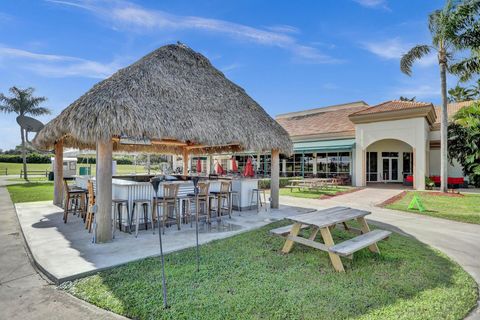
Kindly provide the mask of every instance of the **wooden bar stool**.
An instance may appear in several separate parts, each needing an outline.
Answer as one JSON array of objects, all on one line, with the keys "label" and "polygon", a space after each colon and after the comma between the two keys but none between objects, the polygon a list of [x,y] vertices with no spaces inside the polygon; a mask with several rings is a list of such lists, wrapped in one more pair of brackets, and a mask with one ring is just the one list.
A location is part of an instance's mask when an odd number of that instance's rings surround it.
[{"label": "wooden bar stool", "polygon": [[[215,197],[216,207],[214,210],[217,216],[217,220],[218,218],[220,221],[222,216],[225,211],[228,215],[230,219],[231,217],[231,199],[230,195],[231,183],[230,181],[221,181],[220,190],[220,191],[211,192],[211,194]],[[226,200],[228,206],[224,206]]]},{"label": "wooden bar stool", "polygon": [[[168,222],[172,222],[177,224],[178,231],[180,228],[180,214],[178,208],[178,198],[179,184],[172,183],[168,184],[164,184],[163,193],[163,197],[153,197],[153,207],[155,210],[157,220],[160,219],[159,212],[159,207],[163,208],[161,217],[163,226],[163,235],[165,232],[165,228]],[[170,210],[172,211],[173,215],[170,215]]]},{"label": "wooden bar stool", "polygon": [[[193,193],[186,195],[191,199],[190,204],[195,203],[195,216],[198,222],[201,218],[205,218],[208,224],[210,221],[210,200],[209,202],[210,197],[209,193],[210,183],[208,182],[198,182],[198,187],[199,191],[197,201],[198,199],[198,203],[195,202],[195,194]],[[192,221],[190,212],[191,211],[189,207],[189,220],[192,227]],[[204,210],[201,209],[204,208]]]},{"label": "wooden bar stool", "polygon": [[74,186],[70,186],[67,179],[64,178],[65,199],[64,208],[64,215],[63,217],[64,223],[67,223],[68,213],[74,214],[78,213],[83,216],[83,210],[85,210],[85,202],[87,191],[83,189]]},{"label": "wooden bar stool", "polygon": [[140,214],[138,211],[142,206],[143,209],[143,219],[146,231],[148,228],[148,220],[150,219],[153,234],[155,234],[154,227],[153,214],[152,210],[151,201],[147,199],[139,199],[133,201],[133,206],[131,216],[130,214],[129,229],[130,229],[135,216],[135,237],[137,237],[139,228]]},{"label": "wooden bar stool", "polygon": [[94,212],[93,207],[95,204],[95,198],[93,182],[90,179],[87,183],[87,197],[88,199],[87,212],[85,216],[84,223],[85,221],[85,228],[88,229],[88,232],[91,233],[94,219]]}]

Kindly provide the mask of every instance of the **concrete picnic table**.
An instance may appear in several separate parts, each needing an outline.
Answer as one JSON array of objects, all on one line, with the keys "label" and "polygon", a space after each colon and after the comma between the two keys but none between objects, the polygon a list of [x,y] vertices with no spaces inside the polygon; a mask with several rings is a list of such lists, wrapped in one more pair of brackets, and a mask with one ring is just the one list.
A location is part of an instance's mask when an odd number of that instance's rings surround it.
[{"label": "concrete picnic table", "polygon": [[[344,272],[344,268],[340,256],[351,258],[353,257],[353,253],[363,248],[368,247],[371,252],[380,253],[376,243],[388,237],[392,232],[378,229],[371,231],[364,217],[371,213],[368,211],[354,209],[347,207],[335,207],[327,209],[285,218],[295,223],[292,225],[271,230],[270,232],[274,234],[286,236],[286,240],[282,250],[282,252],[286,254],[290,252],[295,242],[324,251],[328,252],[330,259],[335,270],[339,272]],[[357,234],[358,236],[335,245],[331,232],[339,223],[347,231]],[[298,236],[300,230],[305,228],[311,228],[309,239]],[[355,219],[360,225],[360,229],[349,227],[346,223]],[[320,231],[324,243],[315,241],[316,235]]]}]

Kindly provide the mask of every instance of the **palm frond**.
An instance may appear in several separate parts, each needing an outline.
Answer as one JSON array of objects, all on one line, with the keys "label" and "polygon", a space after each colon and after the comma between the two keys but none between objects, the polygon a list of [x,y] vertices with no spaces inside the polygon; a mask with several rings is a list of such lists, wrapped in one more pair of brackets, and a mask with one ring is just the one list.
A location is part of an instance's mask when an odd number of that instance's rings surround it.
[{"label": "palm frond", "polygon": [[27,112],[24,113],[29,114],[35,116],[45,115],[47,114],[51,114],[51,112],[48,108],[40,107],[30,108]]},{"label": "palm frond", "polygon": [[476,55],[462,60],[453,64],[449,67],[449,71],[459,77],[461,82],[465,82],[471,79],[473,75],[480,73],[480,56]]},{"label": "palm frond", "polygon": [[431,47],[427,45],[418,45],[414,47],[410,50],[410,51],[403,55],[400,62],[400,68],[402,72],[410,76],[412,72],[412,68],[413,64],[415,61],[420,59],[431,52]]}]

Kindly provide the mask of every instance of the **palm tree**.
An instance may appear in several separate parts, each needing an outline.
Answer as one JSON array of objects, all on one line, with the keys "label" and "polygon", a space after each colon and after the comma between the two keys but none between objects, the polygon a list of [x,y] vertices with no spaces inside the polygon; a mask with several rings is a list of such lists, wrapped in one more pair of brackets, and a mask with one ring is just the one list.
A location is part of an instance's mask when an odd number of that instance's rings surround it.
[{"label": "palm tree", "polygon": [[[447,192],[448,160],[448,154],[447,150],[448,136],[447,89],[446,73],[447,73],[448,62],[452,55],[454,47],[448,37],[450,30],[451,23],[450,18],[456,7],[451,0],[448,0],[443,10],[437,10],[429,15],[429,28],[432,38],[432,45],[418,45],[414,47],[408,52],[401,57],[400,68],[402,72],[410,76],[412,73],[412,67],[414,62],[429,54],[433,51],[437,53],[440,70],[442,103],[441,132],[441,191]],[[420,180],[422,177],[418,177]]]},{"label": "palm tree", "polygon": [[462,87],[458,85],[457,86],[448,90],[449,98],[448,97],[449,102],[457,102],[468,101],[474,99],[475,95],[475,93],[473,89]]},{"label": "palm tree", "polygon": [[[21,116],[28,115],[37,116],[50,114],[50,109],[38,106],[48,99],[45,97],[37,97],[33,96],[34,88],[29,88],[23,89],[12,86],[9,90],[13,97],[8,97],[1,93],[0,94],[0,112],[11,113],[15,113]],[[26,150],[25,139],[25,130],[21,127],[20,129],[21,133],[23,168],[24,179],[27,180]]]},{"label": "palm tree", "polygon": [[459,61],[455,61],[450,67],[450,71],[459,77],[462,82],[465,82],[469,80],[475,75],[480,73],[480,21],[479,17],[480,13],[480,0],[464,0],[459,4],[457,9],[452,13],[447,34],[448,39],[452,42],[456,49],[461,50],[465,50],[469,53]]}]

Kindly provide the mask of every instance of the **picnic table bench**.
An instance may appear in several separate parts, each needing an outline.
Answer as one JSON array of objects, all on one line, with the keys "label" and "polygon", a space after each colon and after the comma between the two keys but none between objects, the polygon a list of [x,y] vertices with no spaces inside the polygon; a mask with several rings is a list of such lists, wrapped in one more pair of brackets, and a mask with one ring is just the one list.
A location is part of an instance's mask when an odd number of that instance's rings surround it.
[{"label": "picnic table bench", "polygon": [[[344,272],[344,268],[340,256],[351,258],[353,257],[353,253],[362,249],[368,247],[371,252],[380,253],[376,243],[389,237],[392,232],[378,229],[371,231],[364,217],[371,213],[368,211],[354,209],[347,207],[335,207],[295,216],[285,218],[295,223],[287,226],[274,229],[270,231],[272,234],[284,236],[286,239],[282,252],[286,254],[290,252],[295,242],[324,251],[328,253],[334,269],[339,272]],[[334,243],[331,232],[337,225],[341,225],[344,229],[357,235],[356,237],[337,244]],[[298,236],[300,230],[311,227],[311,232],[308,239]],[[360,225],[360,229],[349,227],[346,223],[355,219]],[[316,236],[320,231],[324,243],[315,241]]]}]

